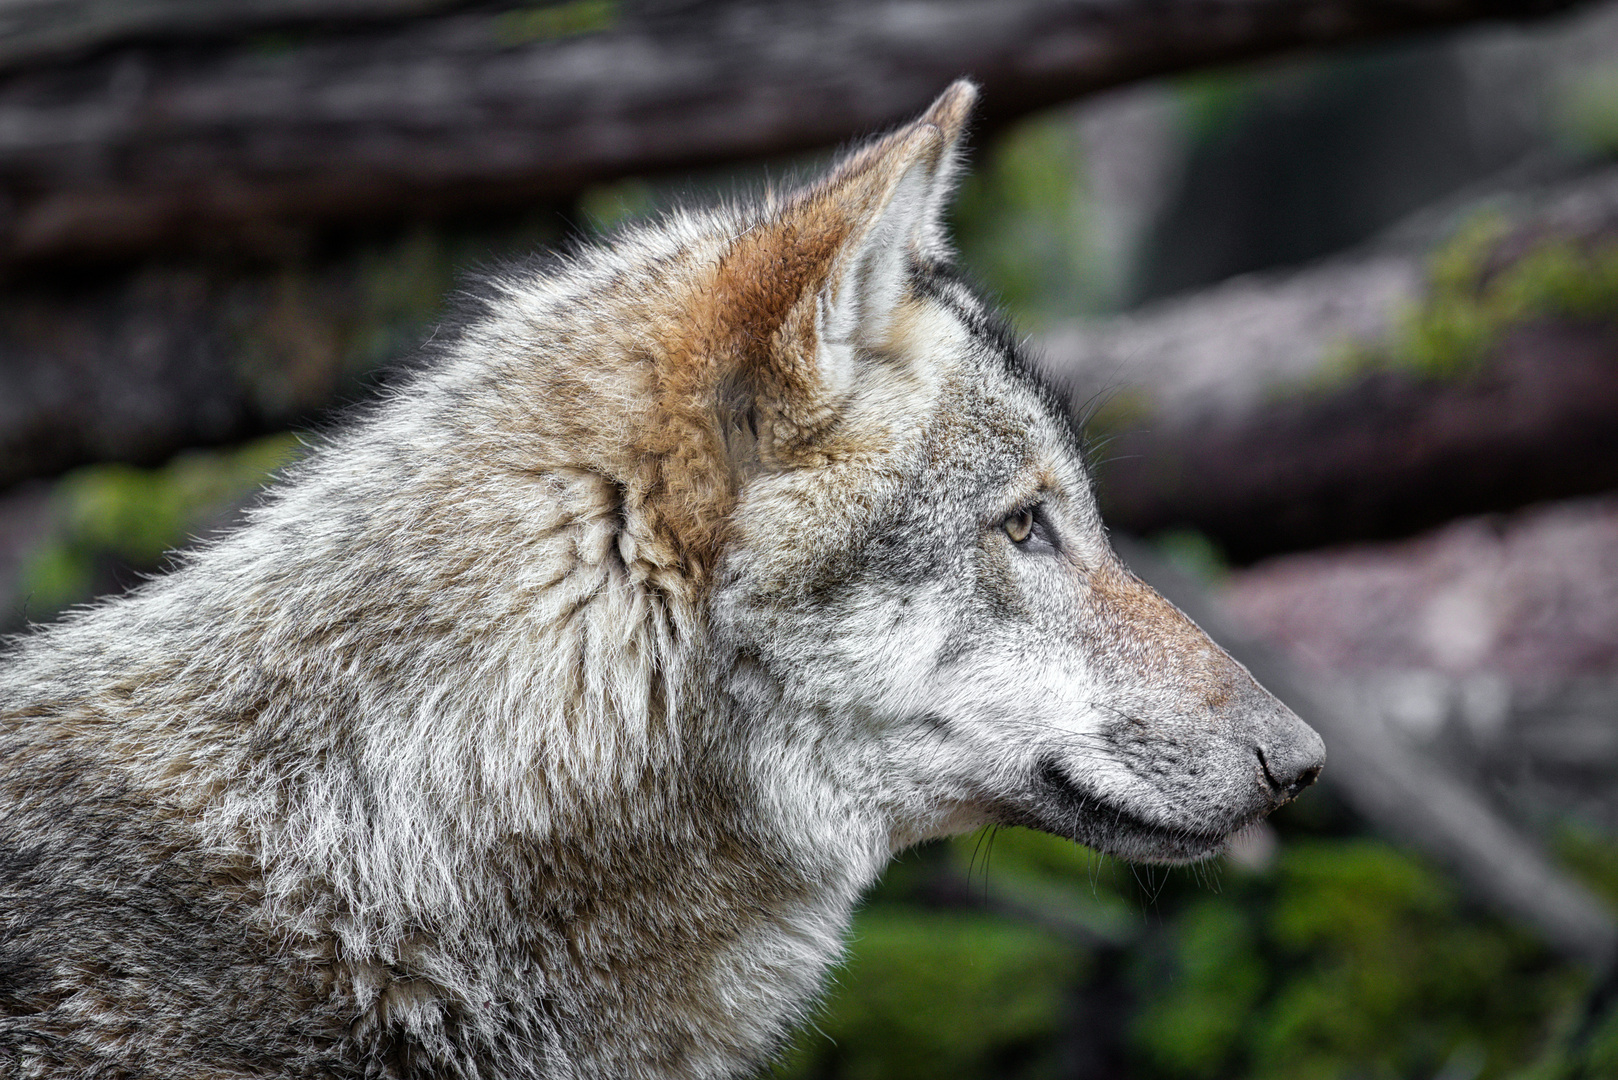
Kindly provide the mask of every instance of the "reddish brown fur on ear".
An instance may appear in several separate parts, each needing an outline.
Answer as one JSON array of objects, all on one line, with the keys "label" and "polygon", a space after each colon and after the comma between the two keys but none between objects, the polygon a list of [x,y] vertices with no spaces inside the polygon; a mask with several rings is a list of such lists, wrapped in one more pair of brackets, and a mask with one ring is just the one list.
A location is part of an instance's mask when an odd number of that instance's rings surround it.
[{"label": "reddish brown fur on ear", "polygon": [[[715,273],[710,312],[720,339],[731,341],[739,369],[739,382],[751,392],[778,450],[813,434],[826,420],[830,403],[824,399],[823,372],[817,368],[816,302],[828,288],[836,290],[851,255],[878,224],[905,177],[920,168],[932,179],[949,170],[950,158],[978,95],[974,84],[961,79],[946,90],[920,118],[848,155],[826,178],[788,198],[774,214],[737,238]],[[936,204],[923,213],[937,213]]]},{"label": "reddish brown fur on ear", "polygon": [[892,196],[895,186],[910,169],[921,163],[936,168],[942,157],[959,139],[979,94],[974,83],[961,78],[944,91],[920,118],[870,143],[845,158],[824,179],[789,197],[773,217],[739,237],[719,271],[717,316],[726,319],[754,343],[763,343],[784,323],[789,312],[824,282],[837,256]]},{"label": "reddish brown fur on ear", "polygon": [[816,363],[815,315],[817,300],[832,279],[846,250],[859,243],[907,171],[935,156],[942,144],[937,127],[917,122],[861,150],[821,182],[790,198],[776,216],[739,237],[715,274],[712,315],[735,346],[739,378],[772,423],[784,423],[807,434],[823,417],[821,376]]},{"label": "reddish brown fur on ear", "polygon": [[762,344],[784,323],[789,312],[823,285],[841,250],[863,230],[891,196],[894,188],[910,167],[935,158],[943,145],[940,128],[919,120],[864,147],[839,164],[825,179],[791,196],[773,216],[738,237],[717,271],[714,315],[749,342]]},{"label": "reddish brown fur on ear", "polygon": [[[711,567],[723,542],[723,529],[739,479],[735,474],[737,454],[727,440],[742,425],[758,435],[746,456],[772,467],[823,460],[827,449],[815,442],[836,412],[821,369],[816,317],[818,302],[835,287],[850,255],[878,225],[904,179],[920,167],[930,180],[944,170],[976,96],[975,86],[962,80],[948,89],[921,118],[857,150],[820,180],[746,222],[705,276],[684,290],[685,325],[670,325],[657,374],[656,430],[645,433],[640,447],[642,468],[658,472],[643,510],[673,542],[690,568]],[[750,424],[738,425],[728,413],[736,407],[749,413]]]}]

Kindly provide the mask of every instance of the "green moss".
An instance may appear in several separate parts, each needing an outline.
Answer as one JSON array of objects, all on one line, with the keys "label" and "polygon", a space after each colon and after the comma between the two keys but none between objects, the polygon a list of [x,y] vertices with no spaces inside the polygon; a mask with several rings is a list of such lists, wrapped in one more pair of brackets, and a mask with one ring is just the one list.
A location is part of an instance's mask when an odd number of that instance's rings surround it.
[{"label": "green moss", "polygon": [[1558,1023],[1556,1035],[1541,1058],[1531,1066],[1511,1074],[1511,1080],[1604,1080],[1618,1075],[1618,1010],[1609,1003],[1605,1011],[1593,1016],[1589,1015],[1589,999],[1585,998],[1574,1003],[1574,1007],[1564,1009]]},{"label": "green moss", "polygon": [[611,28],[617,21],[619,6],[616,0],[568,0],[568,2],[530,6],[503,13],[495,23],[496,38],[503,45],[521,45],[536,41],[568,38]]},{"label": "green moss", "polygon": [[1569,823],[1559,830],[1555,840],[1554,848],[1560,860],[1587,885],[1599,895],[1618,908],[1618,840],[1594,830]]},{"label": "green moss", "polygon": [[1484,262],[1505,229],[1503,221],[1491,215],[1477,218],[1431,256],[1429,264],[1429,293],[1421,304],[1409,308],[1403,318],[1398,357],[1405,367],[1437,377],[1447,377],[1474,369],[1498,334],[1503,313],[1482,294],[1481,274]]},{"label": "green moss", "polygon": [[1148,1001],[1135,1029],[1137,1051],[1150,1074],[1164,1077],[1327,1078],[1417,1076],[1474,1063],[1480,1077],[1507,1077],[1539,1054],[1556,1016],[1564,1014],[1577,995],[1582,979],[1516,930],[1467,908],[1447,882],[1424,864],[1383,842],[1364,840],[1301,841],[1284,846],[1274,872],[1229,896],[1195,901],[1170,922],[1168,952],[1141,995]]},{"label": "green moss", "polygon": [[856,918],[848,960],[827,1005],[776,1075],[791,1078],[836,1077],[845,1080],[970,1080],[977,1077],[1052,1075],[1047,1049],[1062,1027],[1067,990],[1082,972],[1082,956],[1076,949],[1037,929],[978,914],[872,908]]},{"label": "green moss", "polygon": [[1136,1020],[1136,1040],[1142,1054],[1153,1070],[1172,1077],[1219,1077],[1237,1052],[1268,979],[1257,945],[1257,935],[1248,914],[1235,905],[1210,897],[1194,904],[1175,922],[1177,968],[1171,989],[1148,997]]},{"label": "green moss", "polygon": [[1493,265],[1512,228],[1500,214],[1486,213],[1475,216],[1429,258],[1427,295],[1406,310],[1389,342],[1376,345],[1350,344],[1327,368],[1333,381],[1376,369],[1402,369],[1437,379],[1465,377],[1480,369],[1494,346],[1512,329],[1546,317],[1611,322],[1618,316],[1618,245],[1609,240],[1578,243],[1555,237],[1540,240],[1502,264]]},{"label": "green moss", "polygon": [[180,547],[245,500],[296,454],[297,440],[288,433],[259,440],[228,451],[191,451],[154,470],[119,464],[104,464],[79,469],[59,481],[53,496],[54,529],[24,563],[18,586],[32,618],[45,617],[91,598],[104,583],[98,580],[99,568],[110,562],[142,570],[157,569],[166,553]]},{"label": "green moss", "polygon": [[[1127,867],[1068,841],[1027,829],[1003,828],[925,845],[894,863],[855,922],[849,960],[833,982],[828,1001],[777,1074],[795,1078],[1008,1078],[1050,1076],[1074,992],[1093,975],[1093,953],[1075,943],[1074,932],[1122,943],[1137,936],[1144,925],[1137,906],[1124,898],[1135,880]],[[936,882],[939,872],[968,879],[972,894],[981,894],[991,907],[1009,906],[1033,917],[1016,920],[980,911],[940,911],[917,904],[917,887]]]},{"label": "green moss", "polygon": [[1614,1009],[1603,1018],[1589,1035],[1587,1042],[1578,1050],[1584,1077],[1618,1077],[1618,1009]]}]

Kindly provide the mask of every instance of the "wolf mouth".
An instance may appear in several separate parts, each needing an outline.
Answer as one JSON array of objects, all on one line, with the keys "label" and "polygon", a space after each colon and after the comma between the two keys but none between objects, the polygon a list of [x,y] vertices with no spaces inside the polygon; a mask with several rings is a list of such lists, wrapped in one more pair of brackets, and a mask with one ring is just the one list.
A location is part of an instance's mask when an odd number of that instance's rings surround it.
[{"label": "wolf mouth", "polygon": [[1106,799],[1078,785],[1053,757],[1042,760],[1035,770],[1034,784],[1037,794],[1033,805],[1020,808],[1016,822],[1069,838],[1104,853],[1136,861],[1165,862],[1187,862],[1207,857],[1221,850],[1230,833],[1249,823],[1245,819],[1232,823],[1229,828],[1213,829],[1165,825],[1146,818],[1115,801]]}]

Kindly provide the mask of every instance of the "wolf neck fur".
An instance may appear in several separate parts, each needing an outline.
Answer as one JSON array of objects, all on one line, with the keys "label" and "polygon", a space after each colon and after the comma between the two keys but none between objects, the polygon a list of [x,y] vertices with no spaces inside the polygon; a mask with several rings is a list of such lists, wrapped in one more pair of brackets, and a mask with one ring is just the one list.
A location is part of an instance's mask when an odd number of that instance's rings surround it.
[{"label": "wolf neck fur", "polygon": [[[611,510],[585,514],[540,541],[562,567],[510,608],[507,625],[475,627],[445,619],[440,641],[405,663],[359,672],[335,635],[308,624],[300,635],[305,654],[272,645],[287,680],[317,678],[323,667],[353,689],[332,708],[350,710],[343,734],[314,724],[291,734],[298,758],[243,754],[205,786],[229,791],[206,812],[205,825],[218,842],[251,842],[268,868],[271,897],[306,898],[311,879],[341,898],[345,917],[385,940],[391,927],[441,919],[466,898],[467,866],[491,848],[529,848],[525,873],[547,878],[583,857],[579,845],[600,850],[581,879],[599,883],[616,872],[611,860],[727,859],[762,888],[743,908],[769,909],[771,891],[795,896],[811,877],[816,891],[857,863],[836,902],[850,904],[888,853],[884,825],[863,808],[834,763],[835,749],[803,742],[796,733],[811,727],[751,696],[744,704],[727,676],[736,661],[713,653],[700,611],[638,577],[618,538],[602,526],[618,516]],[[269,700],[254,714],[260,740],[278,725]],[[824,822],[804,823],[805,789],[814,790]],[[668,888],[699,876],[666,864]],[[775,804],[783,809],[776,820],[758,811]],[[535,880],[539,893],[555,883]]]}]

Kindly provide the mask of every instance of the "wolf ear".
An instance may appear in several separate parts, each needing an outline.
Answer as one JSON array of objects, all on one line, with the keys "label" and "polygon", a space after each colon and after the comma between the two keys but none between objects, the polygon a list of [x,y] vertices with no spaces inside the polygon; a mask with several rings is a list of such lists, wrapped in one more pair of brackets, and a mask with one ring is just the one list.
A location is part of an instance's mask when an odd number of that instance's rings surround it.
[{"label": "wolf ear", "polygon": [[894,313],[907,291],[911,263],[944,260],[950,255],[944,220],[959,165],[959,143],[978,93],[975,85],[965,79],[952,84],[918,120],[855,153],[806,194],[804,205],[813,213],[829,213],[844,236],[832,251],[816,301],[816,329],[821,351],[822,377],[833,392],[847,385],[856,349],[880,347],[887,338]]},{"label": "wolf ear", "polygon": [[855,151],[818,182],[754,210],[693,219],[707,226],[691,263],[672,262],[669,283],[676,318],[659,321],[654,336],[636,345],[654,357],[648,422],[630,446],[619,489],[640,492],[634,514],[644,535],[670,538],[660,566],[682,566],[685,579],[715,566],[741,475],[746,469],[824,462],[846,451],[833,436],[862,372],[891,342],[894,318],[908,288],[911,263],[948,257],[943,218],[958,166],[959,144],[978,90],[965,80],[952,84],[919,119]]},{"label": "wolf ear", "polygon": [[895,313],[905,296],[912,262],[946,259],[949,253],[943,218],[955,182],[961,138],[978,90],[972,83],[963,79],[950,86],[919,119],[845,157],[826,177],[768,209],[765,218],[734,239],[710,292],[723,337],[736,343],[747,359],[741,381],[751,387],[755,400],[791,427],[813,428],[853,385],[862,351],[880,351],[888,339]]}]

